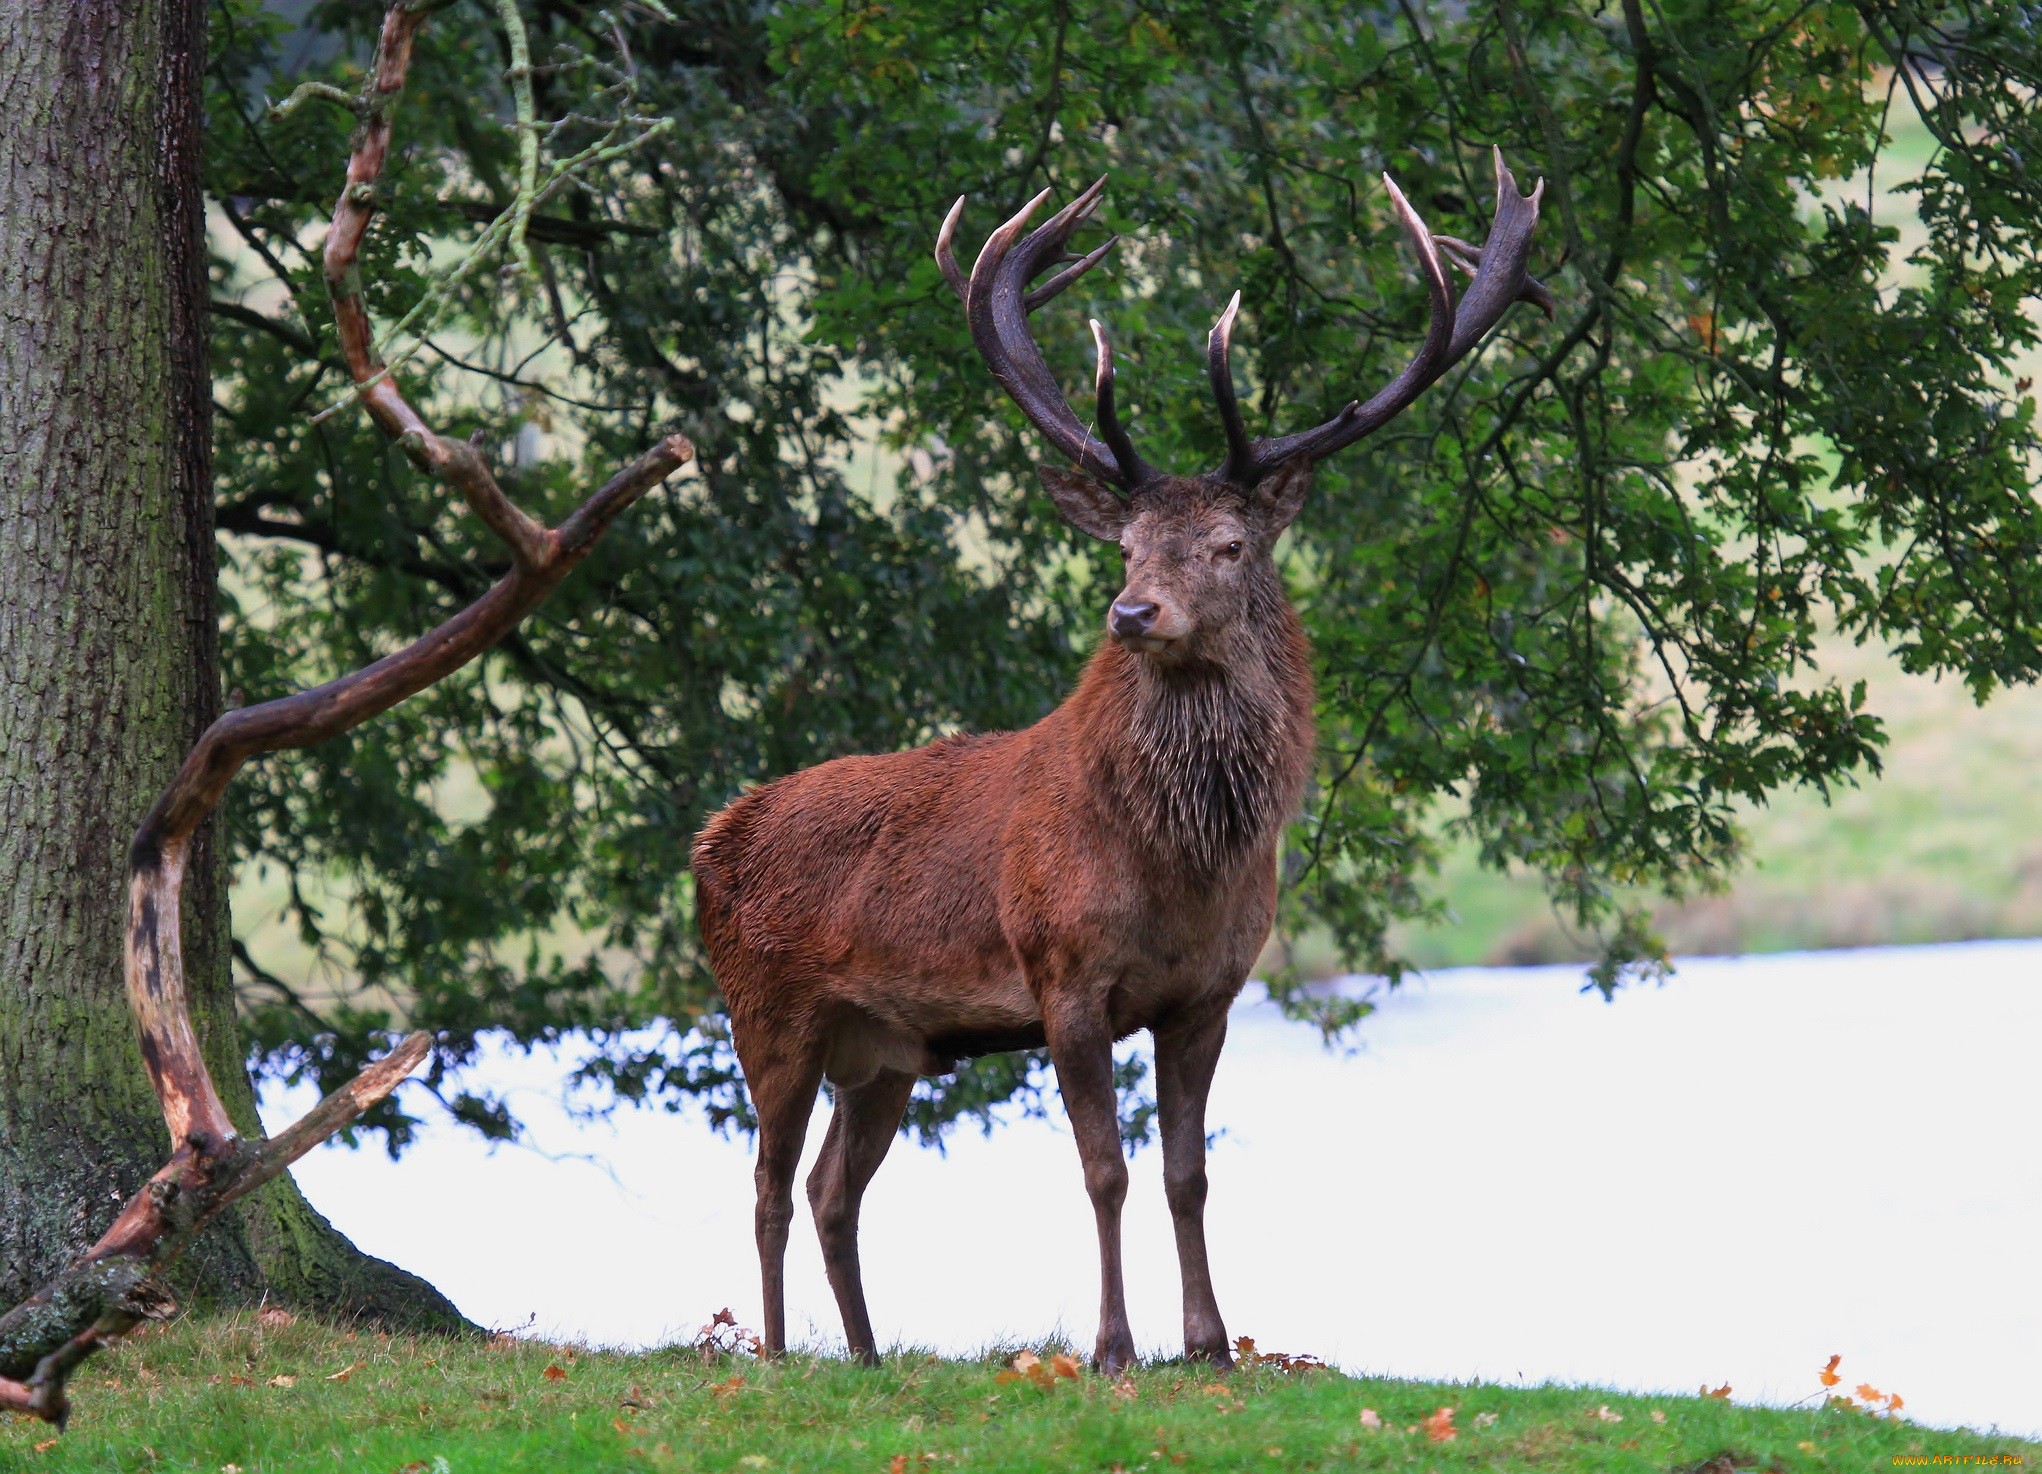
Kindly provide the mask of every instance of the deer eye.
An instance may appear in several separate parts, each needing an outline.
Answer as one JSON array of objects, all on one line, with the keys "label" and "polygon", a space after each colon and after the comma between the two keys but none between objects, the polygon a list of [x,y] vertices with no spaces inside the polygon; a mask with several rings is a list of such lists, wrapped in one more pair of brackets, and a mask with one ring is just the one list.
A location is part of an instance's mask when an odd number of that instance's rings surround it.
[{"label": "deer eye", "polygon": [[1239,540],[1233,540],[1224,545],[1219,551],[1219,556],[1229,559],[1239,558],[1243,550],[1243,543]]}]

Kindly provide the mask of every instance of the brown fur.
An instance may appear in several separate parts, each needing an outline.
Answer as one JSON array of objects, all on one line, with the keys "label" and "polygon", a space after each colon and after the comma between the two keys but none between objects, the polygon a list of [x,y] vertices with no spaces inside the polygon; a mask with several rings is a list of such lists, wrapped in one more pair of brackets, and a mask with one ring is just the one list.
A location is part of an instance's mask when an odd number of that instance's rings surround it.
[{"label": "brown fur", "polygon": [[1310,469],[1301,463],[1253,490],[1171,478],[1122,503],[1092,500],[1092,484],[1063,472],[1043,473],[1071,521],[1122,543],[1130,575],[1115,608],[1154,606],[1149,634],[1103,641],[1068,700],[1023,732],[947,739],[913,751],[839,759],[756,788],[713,817],[694,844],[698,915],[760,1121],[758,1222],[770,1349],[785,1346],[781,1272],[795,1164],[820,1077],[832,1080],[839,1104],[809,1191],[853,1353],[875,1354],[855,1258],[857,1202],[896,1131],[915,1076],[948,1072],[960,1057],[1048,1043],[1098,1212],[1105,1285],[1097,1362],[1115,1368],[1134,1356],[1119,1285],[1118,1213],[1126,1182],[1111,1075],[1112,1042],[1142,1028],[1154,1031],[1168,1188],[1185,1276],[1187,1351],[1226,1362],[1226,1336],[1211,1291],[1202,1235],[1204,1099],[1228,1012],[1270,930],[1280,832],[1297,809],[1314,751],[1308,646],[1274,569],[1272,545],[1301,502]]}]

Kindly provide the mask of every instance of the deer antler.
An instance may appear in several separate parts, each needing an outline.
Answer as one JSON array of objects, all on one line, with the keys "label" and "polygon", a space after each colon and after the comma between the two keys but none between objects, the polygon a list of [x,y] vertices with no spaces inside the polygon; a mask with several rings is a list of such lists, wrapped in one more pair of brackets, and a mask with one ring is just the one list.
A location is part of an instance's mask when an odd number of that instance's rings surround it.
[{"label": "deer antler", "polygon": [[[1230,368],[1232,334],[1241,301],[1237,291],[1207,337],[1207,371],[1229,450],[1220,477],[1250,487],[1296,454],[1320,460],[1370,434],[1400,412],[1481,341],[1514,301],[1531,301],[1552,318],[1554,298],[1525,268],[1544,184],[1525,197],[1496,149],[1497,202],[1488,242],[1479,247],[1451,236],[1434,236],[1388,174],[1383,177],[1393,208],[1425,276],[1432,310],[1426,339],[1405,370],[1366,402],[1352,401],[1333,418],[1308,431],[1252,441],[1246,432]],[[1066,242],[1095,209],[1106,181],[1102,177],[1024,240],[1020,236],[1050,193],[1042,191],[988,238],[968,279],[953,257],[952,243],[966,200],[960,196],[939,229],[934,256],[966,310],[974,342],[988,367],[1038,430],[1080,468],[1131,493],[1160,474],[1136,453],[1115,412],[1112,350],[1103,324],[1091,319],[1096,355],[1095,381],[1097,438],[1080,424],[1048,369],[1028,329],[1027,316],[1094,267],[1118,241],[1116,236],[1082,257],[1065,253]],[[1449,261],[1473,279],[1457,311],[1444,264]],[[1028,283],[1057,263],[1065,268],[1032,291]]]},{"label": "deer antler", "polygon": [[[1317,461],[1365,437],[1399,413],[1485,337],[1512,302],[1530,300],[1551,317],[1555,308],[1550,292],[1525,271],[1544,181],[1522,197],[1499,149],[1495,149],[1496,209],[1487,244],[1478,248],[1451,237],[1433,236],[1389,176],[1383,178],[1399,220],[1425,274],[1431,300],[1431,321],[1421,350],[1390,384],[1365,402],[1350,402],[1339,414],[1311,430],[1249,442],[1241,422],[1228,360],[1238,293],[1209,338],[1208,368],[1230,448],[1222,476],[1244,486],[1253,484],[1299,453]],[[1473,279],[1457,311],[1441,258],[1442,250]]]},{"label": "deer antler", "polygon": [[[1028,328],[1027,315],[1062,292],[1101,261],[1119,239],[1114,236],[1087,254],[1074,256],[1064,250],[1071,236],[1096,208],[1106,182],[1103,176],[1025,239],[1020,238],[1030,219],[1050,196],[1046,188],[986,239],[968,280],[953,258],[952,243],[966,200],[961,195],[946,216],[937,236],[935,257],[947,281],[964,304],[974,343],[989,369],[1039,431],[1068,458],[1093,475],[1130,491],[1159,474],[1134,451],[1113,410],[1111,350],[1102,325],[1092,322],[1098,362],[1095,378],[1100,436],[1095,438],[1078,420],[1044,362]],[[1028,284],[1053,265],[1065,267],[1041,286],[1030,290]]]},{"label": "deer antler", "polygon": [[172,1158],[123,1209],[101,1238],[27,1301],[0,1316],[0,1408],[25,1412],[62,1426],[69,1412],[66,1385],[76,1365],[141,1322],[175,1308],[153,1273],[176,1258],[214,1214],[278,1174],[394,1090],[431,1050],[431,1035],[415,1032],[288,1129],[264,1141],[244,1142],[219,1097],[191,1027],[181,952],[181,883],[191,840],[243,763],[260,754],[310,745],[353,727],[438,681],[495,644],[556,587],[621,512],[692,457],[692,446],[675,434],[610,479],[558,528],[547,528],[509,501],[473,447],[437,436],[410,405],[376,355],[356,269],[389,141],[391,105],[404,85],[414,34],[429,12],[410,0],[393,0],[385,18],[347,176],[328,239],[324,265],[343,349],[359,396],[380,428],[421,468],[456,486],[482,520],[511,546],[512,568],[477,601],[405,648],[327,685],[228,713],[206,730],[142,824],[131,847],[125,971],[145,1062],[172,1138]]}]

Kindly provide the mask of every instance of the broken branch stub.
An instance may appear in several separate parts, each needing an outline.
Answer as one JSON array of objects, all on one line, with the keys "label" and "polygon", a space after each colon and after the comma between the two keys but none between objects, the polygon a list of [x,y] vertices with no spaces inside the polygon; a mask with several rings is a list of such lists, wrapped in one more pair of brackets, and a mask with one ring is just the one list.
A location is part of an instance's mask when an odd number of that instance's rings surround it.
[{"label": "broken branch stub", "polygon": [[512,568],[475,602],[403,649],[325,685],[226,714],[204,732],[141,825],[130,851],[125,973],[145,1064],[171,1134],[172,1157],[126,1205],[101,1238],[34,1295],[0,1317],[0,1405],[62,1426],[68,1414],[67,1382],[76,1365],[142,1321],[170,1313],[172,1301],[154,1273],[175,1259],[214,1213],[270,1180],[387,1095],[430,1053],[432,1036],[414,1032],[293,1125],[267,1140],[245,1141],[228,1116],[199,1050],[188,1005],[181,947],[181,887],[192,838],[243,764],[261,754],[310,746],[356,726],[451,674],[502,639],[579,563],[618,515],[693,457],[687,439],[672,434],[611,478],[558,527],[548,528],[512,503],[473,447],[437,435],[410,405],[376,353],[356,265],[391,136],[391,113],[405,83],[413,37],[431,9],[399,0],[386,11],[375,62],[361,96],[359,128],[323,259],[341,342],[358,397],[380,429],[418,466],[452,487],[512,551]]}]

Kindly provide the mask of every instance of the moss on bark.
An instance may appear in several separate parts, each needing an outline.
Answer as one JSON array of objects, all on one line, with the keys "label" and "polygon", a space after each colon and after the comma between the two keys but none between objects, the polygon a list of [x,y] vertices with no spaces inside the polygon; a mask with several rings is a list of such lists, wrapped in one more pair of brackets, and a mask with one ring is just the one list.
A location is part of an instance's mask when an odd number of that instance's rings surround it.
[{"label": "moss on bark", "polygon": [[[0,275],[9,299],[0,319],[0,699],[0,1302],[19,1299],[90,1242],[168,1153],[167,1135],[143,1070],[122,983],[126,842],[219,704],[198,103],[204,0],[147,0],[143,3],[9,6],[0,11],[0,94],[10,98],[10,125],[0,132]],[[283,1179],[212,1226],[179,1271],[181,1292],[198,1303],[239,1304],[267,1295],[307,1309],[420,1328],[459,1328],[456,1309],[422,1280],[358,1252]],[[233,1016],[223,856],[209,825],[193,854],[183,925],[196,1022],[221,1093],[244,1131],[258,1128]]]}]

